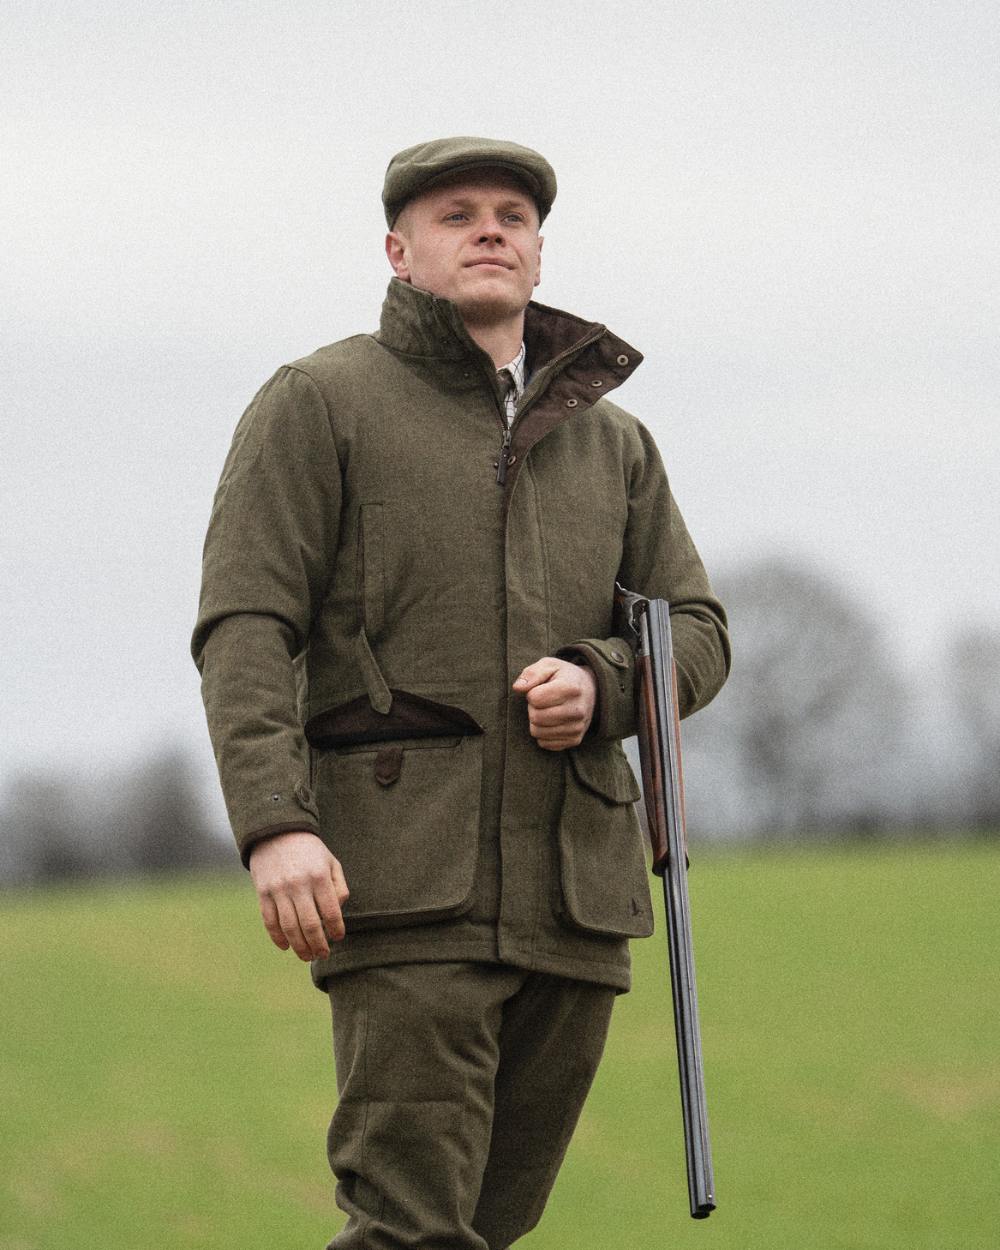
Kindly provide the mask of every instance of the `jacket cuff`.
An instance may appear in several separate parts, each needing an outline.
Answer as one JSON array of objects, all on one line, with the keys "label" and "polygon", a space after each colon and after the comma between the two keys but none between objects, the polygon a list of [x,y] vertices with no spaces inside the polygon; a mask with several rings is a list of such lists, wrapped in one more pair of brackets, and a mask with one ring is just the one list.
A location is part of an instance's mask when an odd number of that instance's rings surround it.
[{"label": "jacket cuff", "polygon": [[256,810],[251,818],[242,822],[242,829],[234,825],[234,832],[241,859],[245,867],[249,868],[250,853],[259,842],[280,833],[304,831],[320,836],[319,819],[319,810],[312,792],[304,785],[299,784],[289,793],[272,792],[265,795],[262,803],[255,805]]},{"label": "jacket cuff", "polygon": [[635,735],[636,728],[634,684],[635,674],[635,662],[633,653],[627,641],[620,638],[578,640],[556,651],[556,658],[588,664],[594,674],[597,685],[597,701],[593,718],[585,740],[619,740]]}]

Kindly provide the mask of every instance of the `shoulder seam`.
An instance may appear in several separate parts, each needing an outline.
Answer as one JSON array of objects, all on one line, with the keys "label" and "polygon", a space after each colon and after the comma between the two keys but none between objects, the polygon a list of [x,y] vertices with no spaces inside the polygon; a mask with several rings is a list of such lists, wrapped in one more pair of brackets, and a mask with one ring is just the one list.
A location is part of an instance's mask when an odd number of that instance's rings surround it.
[{"label": "shoulder seam", "polygon": [[326,397],[314,376],[306,369],[297,364],[287,364],[281,367],[289,372],[295,372],[308,380],[322,403],[326,416],[328,429],[335,454],[339,463],[340,457],[337,451],[336,440],[334,436],[332,414]]}]

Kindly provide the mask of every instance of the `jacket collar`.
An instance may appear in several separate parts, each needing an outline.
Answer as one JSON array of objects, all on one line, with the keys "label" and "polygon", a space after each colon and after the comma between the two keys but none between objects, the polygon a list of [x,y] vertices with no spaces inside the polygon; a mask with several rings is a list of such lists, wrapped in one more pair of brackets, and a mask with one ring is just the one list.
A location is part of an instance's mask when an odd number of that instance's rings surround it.
[{"label": "jacket collar", "polygon": [[[641,354],[602,325],[533,301],[526,307],[524,335],[533,390],[537,381],[546,383],[573,362],[575,371],[599,373],[602,383],[597,389],[601,394],[621,384],[642,361]],[[474,360],[494,369],[489,357],[470,337],[454,302],[431,294],[393,277],[384,300],[377,338],[390,349],[409,356],[459,362]],[[580,397],[591,403],[600,395],[585,389]]]},{"label": "jacket collar", "polygon": [[[505,509],[509,506],[521,469],[531,448],[554,429],[593,406],[601,397],[621,384],[641,362],[642,355],[599,323],[589,322],[565,312],[533,302],[526,307],[524,337],[531,379],[520,401],[507,447],[508,467],[505,479]],[[469,336],[455,304],[392,278],[384,304],[378,340],[392,350],[434,366],[449,368],[457,376],[470,379],[476,374],[493,389],[499,406],[502,402],[494,361]]]}]

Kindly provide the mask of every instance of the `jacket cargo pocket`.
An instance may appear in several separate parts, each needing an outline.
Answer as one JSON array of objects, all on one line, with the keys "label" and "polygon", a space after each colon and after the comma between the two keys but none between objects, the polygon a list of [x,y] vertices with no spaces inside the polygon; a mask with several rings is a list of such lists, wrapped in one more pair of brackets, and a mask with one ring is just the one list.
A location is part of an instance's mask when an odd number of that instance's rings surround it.
[{"label": "jacket cargo pocket", "polygon": [[564,920],[588,931],[619,937],[644,937],[653,933],[653,918],[643,840],[634,804],[640,797],[639,786],[618,742],[589,744],[566,751],[564,798],[558,827]]},{"label": "jacket cargo pocket", "polygon": [[347,931],[426,923],[460,915],[471,906],[478,847],[483,737],[463,735],[362,743],[323,750],[317,753],[317,793],[324,841],[341,862],[350,893],[343,912]]}]

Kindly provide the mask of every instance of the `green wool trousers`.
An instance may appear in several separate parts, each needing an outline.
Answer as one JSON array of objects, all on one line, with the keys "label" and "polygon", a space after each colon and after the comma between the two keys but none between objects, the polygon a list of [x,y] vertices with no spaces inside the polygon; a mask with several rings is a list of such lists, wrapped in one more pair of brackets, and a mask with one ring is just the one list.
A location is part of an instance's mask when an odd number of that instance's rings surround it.
[{"label": "green wool trousers", "polygon": [[337,1180],[337,1203],[348,1215],[347,1225],[327,1246],[335,1250],[504,1250],[538,1223],[603,1052],[616,990],[601,985],[486,963],[408,963],[362,970],[329,979],[339,1102],[328,1132],[328,1160]]}]

